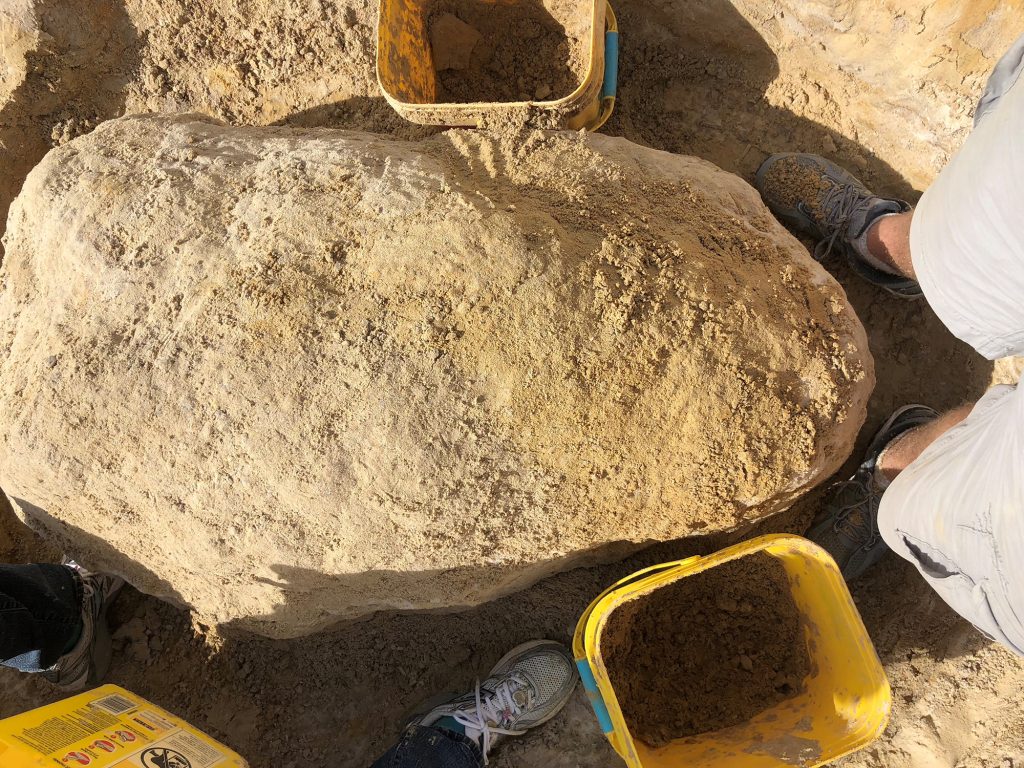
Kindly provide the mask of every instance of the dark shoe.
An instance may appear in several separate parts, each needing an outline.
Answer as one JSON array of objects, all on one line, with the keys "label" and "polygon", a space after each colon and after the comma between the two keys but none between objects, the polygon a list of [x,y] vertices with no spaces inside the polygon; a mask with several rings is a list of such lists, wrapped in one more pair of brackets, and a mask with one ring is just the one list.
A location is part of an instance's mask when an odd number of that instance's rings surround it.
[{"label": "dark shoe", "polygon": [[934,420],[938,415],[936,411],[923,405],[907,405],[895,411],[874,437],[866,452],[864,460],[852,478],[836,485],[826,499],[823,511],[815,520],[805,536],[827,550],[836,562],[847,582],[855,579],[879,561],[888,549],[878,530],[878,509],[884,489],[877,484],[875,469],[879,455],[895,438],[911,429]]},{"label": "dark shoe", "polygon": [[65,561],[65,565],[74,570],[81,583],[83,595],[81,635],[76,645],[50,668],[40,673],[50,682],[66,691],[77,691],[100,682],[108,671],[112,655],[111,638],[107,621],[107,611],[125,583],[121,578],[106,574],[92,574],[72,561]]},{"label": "dark shoe", "polygon": [[769,209],[782,222],[816,239],[815,258],[821,260],[837,249],[844,253],[851,266],[861,277],[901,298],[919,298],[923,293],[916,281],[876,269],[861,256],[855,244],[879,216],[890,213],[903,213],[912,209],[906,201],[875,196],[854,176],[825,158],[813,154],[781,153],[770,156],[757,171],[755,185]]},{"label": "dark shoe", "polygon": [[425,714],[414,718],[408,725],[431,726],[444,718],[451,718],[472,733],[479,732],[480,746],[485,758],[498,741],[507,736],[521,735],[553,718],[567,703],[575,687],[578,677],[575,661],[568,649],[557,642],[542,640],[520,645],[511,651],[496,664],[482,685],[478,682],[474,690],[440,703]]}]

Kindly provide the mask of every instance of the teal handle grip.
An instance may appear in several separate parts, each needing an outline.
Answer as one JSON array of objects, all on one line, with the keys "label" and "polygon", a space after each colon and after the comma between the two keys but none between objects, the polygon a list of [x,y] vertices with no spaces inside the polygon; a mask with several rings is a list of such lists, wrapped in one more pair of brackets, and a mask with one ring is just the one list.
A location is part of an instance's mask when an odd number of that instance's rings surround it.
[{"label": "teal handle grip", "polygon": [[605,38],[605,68],[603,85],[601,95],[602,99],[616,97],[618,73],[619,36],[617,31],[606,31]]},{"label": "teal handle grip", "polygon": [[598,689],[596,681],[588,661],[584,659],[577,659],[576,662],[585,691],[596,715],[603,733],[607,734],[613,732],[613,726],[605,703]]}]

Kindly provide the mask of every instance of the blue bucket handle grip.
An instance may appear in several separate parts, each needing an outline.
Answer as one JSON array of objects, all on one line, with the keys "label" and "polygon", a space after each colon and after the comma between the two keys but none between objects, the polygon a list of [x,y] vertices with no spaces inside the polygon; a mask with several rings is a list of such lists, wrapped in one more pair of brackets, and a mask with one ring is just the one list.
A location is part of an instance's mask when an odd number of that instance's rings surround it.
[{"label": "blue bucket handle grip", "polygon": [[585,691],[602,729],[603,733],[608,734],[614,730],[606,704],[599,690],[589,662],[585,659],[577,659],[576,662]]},{"label": "blue bucket handle grip", "polygon": [[607,30],[605,34],[605,68],[603,85],[601,95],[602,99],[612,98],[616,97],[618,73],[619,35],[617,30]]}]

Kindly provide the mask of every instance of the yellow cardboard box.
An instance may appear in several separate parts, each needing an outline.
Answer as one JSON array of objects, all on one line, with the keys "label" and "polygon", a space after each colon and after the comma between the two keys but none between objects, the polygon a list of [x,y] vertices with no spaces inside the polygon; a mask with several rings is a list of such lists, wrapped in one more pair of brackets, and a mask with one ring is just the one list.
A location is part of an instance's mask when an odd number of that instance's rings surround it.
[{"label": "yellow cardboard box", "polygon": [[130,692],[114,685],[106,685],[83,694],[0,721],[0,766],[7,768],[75,767],[106,768],[247,768],[247,762],[237,754],[173,715]]}]

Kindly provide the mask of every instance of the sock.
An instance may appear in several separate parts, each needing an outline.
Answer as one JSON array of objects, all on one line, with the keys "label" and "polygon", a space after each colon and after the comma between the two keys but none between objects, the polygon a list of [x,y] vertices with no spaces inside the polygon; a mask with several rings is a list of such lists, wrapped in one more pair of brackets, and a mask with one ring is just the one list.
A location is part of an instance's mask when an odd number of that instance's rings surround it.
[{"label": "sock", "polygon": [[446,729],[460,734],[467,735],[465,726],[450,716],[444,716],[435,722],[432,726]]},{"label": "sock", "polygon": [[888,450],[905,438],[905,437],[917,427],[911,427],[898,435],[886,444],[875,460],[875,465],[873,471],[873,481],[878,489],[883,491],[888,488],[892,481],[882,472],[881,467],[884,457]]},{"label": "sock", "polygon": [[862,233],[852,241],[852,243],[859,256],[870,266],[882,272],[896,276],[902,276],[896,269],[883,261],[872,255],[868,247],[868,232],[878,221],[887,216],[901,215],[900,211],[880,215],[871,221],[869,225],[865,227]]},{"label": "sock", "polygon": [[450,716],[446,716],[433,723],[433,727],[438,727],[464,735],[475,742],[480,746],[481,731],[475,728],[462,724]]}]

